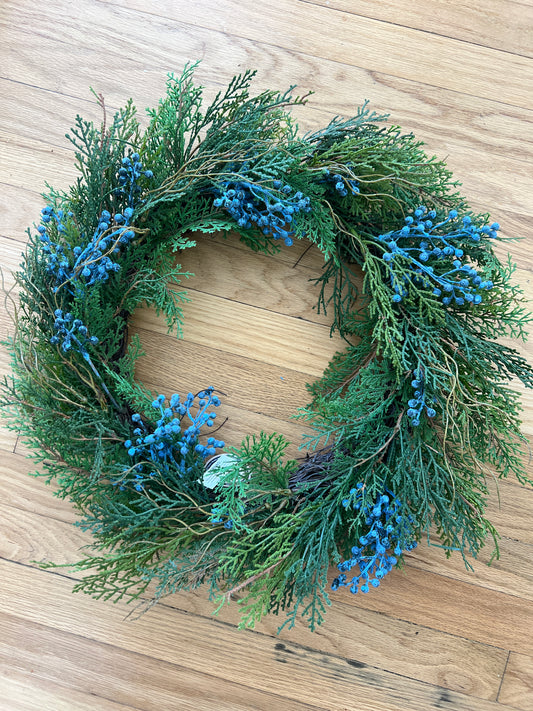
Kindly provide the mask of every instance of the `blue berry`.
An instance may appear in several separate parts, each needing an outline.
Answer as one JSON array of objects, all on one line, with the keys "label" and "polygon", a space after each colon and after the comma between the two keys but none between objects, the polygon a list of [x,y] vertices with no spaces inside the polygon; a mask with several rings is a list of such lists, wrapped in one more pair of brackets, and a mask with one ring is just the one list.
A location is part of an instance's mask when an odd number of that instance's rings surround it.
[{"label": "blue berry", "polygon": [[260,227],[264,235],[271,235],[274,240],[283,239],[287,246],[294,244],[291,236],[295,232],[285,229],[287,225],[293,222],[294,216],[301,212],[307,212],[311,210],[309,198],[303,197],[302,193],[298,192],[293,196],[289,196],[292,191],[291,185],[282,185],[280,181],[273,181],[273,187],[281,191],[282,195],[281,199],[265,187],[244,181],[223,183],[217,190],[217,195],[213,201],[215,207],[226,209],[239,226],[243,229],[249,229],[255,226]]},{"label": "blue berry", "polygon": [[[482,281],[475,268],[463,262],[465,252],[462,245],[469,243],[478,243],[484,235],[492,238],[496,233],[497,222],[490,226],[477,226],[469,215],[464,216],[459,226],[453,222],[457,216],[457,210],[452,210],[444,220],[436,222],[437,213],[434,209],[428,212],[426,206],[421,206],[405,218],[405,225],[398,230],[377,236],[378,241],[387,246],[390,251],[384,251],[382,258],[387,266],[391,284],[395,293],[391,297],[394,302],[399,302],[397,294],[401,294],[402,300],[408,293],[410,284],[423,289],[431,289],[432,295],[442,300],[443,305],[448,306],[453,303],[457,306],[481,303],[476,297],[478,290],[492,288],[493,284],[490,280]],[[448,257],[452,257],[452,265],[445,264]],[[402,289],[398,290],[398,283],[403,283]],[[398,276],[400,268],[402,276]]]},{"label": "blue berry", "polygon": [[[412,550],[417,544],[414,537],[415,523],[410,515],[402,516],[403,507],[400,501],[388,490],[373,503],[364,499],[364,484],[358,483],[356,488],[351,489],[349,498],[343,499],[342,504],[348,514],[351,507],[356,511],[362,511],[367,530],[366,534],[359,537],[359,545],[351,548],[352,557],[337,564],[340,574],[332,581],[331,588],[336,591],[341,587],[349,587],[351,593],[356,595],[359,590],[366,594],[371,587],[378,588],[382,579],[397,563],[397,557],[405,550]],[[358,568],[358,572],[350,580],[345,573]],[[394,556],[390,551],[394,546]]]}]

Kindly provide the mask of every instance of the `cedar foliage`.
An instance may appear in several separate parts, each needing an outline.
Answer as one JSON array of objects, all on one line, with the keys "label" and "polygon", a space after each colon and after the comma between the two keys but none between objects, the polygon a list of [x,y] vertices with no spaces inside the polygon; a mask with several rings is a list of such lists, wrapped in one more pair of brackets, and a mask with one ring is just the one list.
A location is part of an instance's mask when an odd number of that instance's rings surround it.
[{"label": "cedar foliage", "polygon": [[[351,119],[334,118],[326,128],[301,137],[288,109],[306,102],[292,91],[249,94],[252,71],[238,76],[204,109],[201,88],[192,84],[195,65],[188,65],[180,76],[168,76],[167,95],[149,112],[149,125],[143,133],[131,101],[100,129],[78,117],[69,139],[75,145],[79,179],[66,193],[52,190],[44,198],[55,216],[42,227],[73,277],[59,284],[52,257],[45,255],[41,232],[31,231],[18,279],[21,304],[16,309],[16,334],[9,342],[13,374],[4,384],[3,404],[34,452],[40,475],[59,484],[59,494],[70,499],[80,512],[80,526],[94,534],[94,551],[76,566],[89,571],[74,588],[105,599],[143,600],[149,590],[149,605],[174,591],[206,584],[219,605],[237,595],[245,626],[252,626],[268,612],[283,613],[291,626],[301,613],[313,628],[322,621],[330,599],[327,566],[357,555],[349,549],[362,543],[387,491],[397,507],[388,525],[400,553],[394,563],[401,564],[404,551],[435,529],[445,550],[475,556],[490,536],[497,543],[497,532],[485,515],[487,480],[494,470],[499,477],[516,476],[525,485],[516,378],[531,388],[533,371],[516,351],[495,340],[504,335],[524,339],[528,320],[519,289],[511,284],[512,264],[500,264],[491,248],[498,227],[487,227],[487,215],[472,215],[443,161],[428,157],[415,138],[370,112],[365,103]],[[143,346],[134,338],[128,346],[128,316],[141,304],[149,304],[166,315],[169,328],[180,332],[183,276],[174,254],[194,247],[189,232],[236,231],[253,250],[269,253],[279,249],[276,237],[308,239],[325,253],[318,307],[331,315],[331,323],[348,340],[345,351],[336,355],[320,380],[309,385],[310,403],[298,412],[313,430],[304,462],[284,458],[287,443],[280,434],[250,436],[235,450],[215,489],[204,486],[205,433],[197,434],[185,455],[170,448],[171,463],[123,445],[135,438],[132,415],[146,432],[158,432],[155,412],[161,404],[135,377],[135,362]],[[428,249],[413,233],[400,233],[418,209],[419,224],[430,212],[433,223],[443,224],[431,245],[439,249],[453,239],[463,261],[475,266],[485,288],[481,301],[463,266],[459,275],[449,277],[451,259],[439,261],[432,251],[433,271],[423,271]],[[76,250],[112,232],[111,246],[92,255],[96,266],[115,262],[92,283],[75,271]],[[443,301],[431,279],[453,280],[466,275],[468,302],[456,294],[450,304]],[[122,228],[107,224],[130,209],[126,224],[132,233],[129,244],[119,242]],[[362,293],[353,284],[353,270],[363,269]],[[87,330],[65,335],[76,319]],[[150,169],[126,175],[132,164]],[[326,284],[333,284],[332,295],[326,299]]]}]

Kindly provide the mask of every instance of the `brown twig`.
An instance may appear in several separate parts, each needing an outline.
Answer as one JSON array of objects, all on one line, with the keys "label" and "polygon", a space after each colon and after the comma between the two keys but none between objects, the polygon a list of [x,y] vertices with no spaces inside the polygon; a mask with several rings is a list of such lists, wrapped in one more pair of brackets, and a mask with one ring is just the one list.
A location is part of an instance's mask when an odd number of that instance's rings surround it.
[{"label": "brown twig", "polygon": [[268,574],[277,567],[292,553],[292,549],[288,552],[281,558],[273,564],[264,570],[252,576],[233,588],[226,592],[224,595],[228,604],[233,595],[254,582]]}]

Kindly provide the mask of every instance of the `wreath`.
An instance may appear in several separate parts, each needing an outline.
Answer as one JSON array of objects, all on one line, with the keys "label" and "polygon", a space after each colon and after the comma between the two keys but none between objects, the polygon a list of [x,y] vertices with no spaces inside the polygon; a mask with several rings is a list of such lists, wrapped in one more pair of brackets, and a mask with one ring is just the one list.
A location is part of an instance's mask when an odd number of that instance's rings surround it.
[{"label": "wreath", "polygon": [[[293,91],[249,94],[253,71],[238,76],[204,109],[201,88],[192,83],[195,65],[187,65],[181,75],[168,77],[166,96],[148,114],[147,128],[142,131],[131,100],[108,123],[102,96],[103,121],[100,129],[78,116],[69,138],[74,146],[79,177],[66,192],[49,188],[39,224],[32,231],[17,280],[20,290],[14,336],[7,343],[12,355],[12,374],[4,383],[3,404],[9,409],[11,426],[24,434],[39,462],[39,474],[57,482],[59,495],[70,499],[80,513],[79,526],[93,534],[95,549],[75,566],[86,573],[73,589],[106,599],[140,600],[146,606],[171,593],[207,584],[216,605],[237,596],[244,626],[251,626],[265,614],[283,612],[289,626],[302,614],[312,628],[321,622],[334,590],[369,593],[431,530],[447,553],[459,550],[467,563],[491,537],[497,547],[498,533],[485,515],[488,476],[513,476],[529,484],[523,465],[525,439],[520,433],[519,398],[508,382],[516,378],[532,388],[533,370],[516,350],[496,340],[504,335],[524,339],[528,316],[520,290],[510,283],[513,264],[500,262],[493,250],[500,226],[469,209],[445,163],[424,153],[421,143],[363,105],[351,119],[334,118],[326,127],[300,137],[289,109],[307,102]],[[175,258],[196,245],[190,234],[234,232],[255,252],[273,253],[302,238],[317,246],[324,257],[317,308],[330,313],[331,329],[347,341],[319,379],[308,386],[310,402],[296,414],[309,430],[301,460],[286,459],[287,439],[277,433],[247,436],[240,446],[225,451],[215,419],[220,400],[213,384],[200,382],[197,394],[154,394],[134,378],[136,360],[143,353],[138,337],[128,335],[128,319],[137,307],[148,304],[165,315],[169,329],[180,331],[184,293],[175,288],[183,276]],[[359,290],[353,277],[359,268],[365,277]],[[331,563],[339,568],[333,580],[327,576]]]}]

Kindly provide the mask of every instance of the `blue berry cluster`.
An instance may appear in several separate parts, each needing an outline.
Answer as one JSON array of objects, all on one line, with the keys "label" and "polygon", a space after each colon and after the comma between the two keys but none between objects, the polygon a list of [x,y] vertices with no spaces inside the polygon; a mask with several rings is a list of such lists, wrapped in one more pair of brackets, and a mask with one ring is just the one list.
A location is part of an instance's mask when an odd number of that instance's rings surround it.
[{"label": "blue berry cluster", "polygon": [[152,170],[143,170],[143,166],[139,154],[135,152],[128,157],[123,157],[121,167],[118,172],[118,182],[120,187],[116,188],[113,192],[114,196],[124,201],[129,208],[134,208],[141,202],[139,198],[142,192],[142,188],[139,184],[139,179],[143,176],[150,179],[154,176]]},{"label": "blue berry cluster", "polygon": [[[442,300],[443,304],[461,306],[467,303],[480,304],[482,300],[482,291],[491,289],[493,285],[492,281],[482,279],[476,269],[463,261],[464,253],[461,245],[478,242],[484,237],[497,238],[498,224],[476,226],[468,215],[459,220],[457,210],[451,210],[445,220],[435,223],[436,212],[421,205],[412,216],[405,217],[405,225],[399,230],[382,235],[377,238],[387,249],[383,255],[383,260],[389,265],[391,285],[394,291],[393,302],[401,302],[408,293],[408,282],[432,289],[432,294]],[[394,264],[403,258],[409,261],[412,274],[399,277],[396,273]]]},{"label": "blue berry cluster", "polygon": [[[221,400],[214,394],[214,388],[210,387],[194,396],[191,392],[182,402],[178,394],[173,394],[165,407],[166,397],[160,394],[153,402],[151,406],[161,414],[153,430],[149,429],[137,412],[131,418],[136,427],[133,431],[136,440],[126,440],[124,444],[130,457],[156,463],[158,470],[169,471],[176,468],[181,476],[192,470],[192,465],[198,456],[204,459],[215,454],[216,450],[224,447],[225,443],[209,436],[205,445],[199,443],[200,430],[204,425],[211,428],[217,413],[207,411],[211,407],[218,407]],[[143,486],[143,467],[141,463],[124,469],[128,472],[133,471],[135,479],[134,486],[139,492]],[[190,424],[184,426],[185,417]]]},{"label": "blue berry cluster", "polygon": [[74,319],[72,314],[67,312],[65,315],[61,309],[57,309],[54,313],[55,318],[54,325],[55,335],[50,338],[50,342],[54,345],[60,345],[61,349],[66,352],[74,346],[74,349],[82,355],[86,361],[90,359],[87,347],[88,344],[94,345],[98,344],[98,338],[94,336],[89,337],[87,328],[80,319]]},{"label": "blue berry cluster", "polygon": [[98,380],[100,386],[105,392],[113,404],[118,408],[118,405],[107,387],[100,373],[92,361],[87,345],[96,345],[100,342],[96,336],[89,336],[87,328],[80,319],[75,319],[71,313],[63,313],[62,309],[57,309],[54,313],[55,318],[54,325],[55,334],[50,339],[51,344],[60,346],[65,353],[72,349],[80,354],[94,373]]},{"label": "blue berry cluster", "polygon": [[295,232],[288,227],[297,213],[302,212],[307,213],[311,211],[310,200],[299,191],[292,194],[291,186],[274,179],[273,186],[279,195],[274,195],[271,191],[264,187],[244,181],[228,182],[218,189],[217,196],[213,202],[214,206],[226,209],[239,226],[246,229],[256,226],[266,235],[272,235],[273,239],[283,239],[287,246],[294,244],[291,236]]},{"label": "blue berry cluster", "polygon": [[[215,525],[222,523],[226,529],[233,529],[233,521],[228,515],[224,508],[220,506],[213,506],[211,511],[210,522]],[[244,506],[243,508],[241,513],[244,513]]]},{"label": "blue berry cluster", "polygon": [[109,256],[119,252],[121,246],[126,246],[133,240],[135,233],[129,226],[133,216],[133,208],[126,208],[123,213],[116,213],[113,218],[107,210],[102,211],[96,228],[92,237],[84,247],[78,245],[72,248],[65,238],[60,244],[52,241],[49,232],[49,226],[53,221],[58,233],[65,234],[75,230],[72,220],[72,213],[61,210],[55,210],[53,206],[48,205],[40,211],[42,224],[37,227],[47,263],[47,270],[55,276],[57,285],[54,292],[63,284],[81,278],[87,286],[107,280],[110,272],[117,271],[121,267]]},{"label": "blue berry cluster", "polygon": [[[65,234],[66,231],[65,222],[70,220],[73,216],[71,212],[66,213],[62,210],[55,211],[52,205],[48,205],[41,210],[41,223],[37,228],[42,246],[42,251],[47,262],[47,271],[55,275],[58,282],[66,281],[69,277],[70,273],[70,261],[63,245],[52,241],[49,234],[49,225],[55,223],[58,234]],[[70,249],[70,244],[66,246]]]},{"label": "blue berry cluster", "polygon": [[323,173],[327,182],[333,182],[336,192],[342,197],[346,197],[349,191],[353,194],[357,194],[360,192],[358,180],[345,178],[339,174],[332,174],[328,168],[324,168]]},{"label": "blue berry cluster", "polygon": [[[402,516],[400,512],[402,508],[400,501],[390,492],[386,490],[373,504],[363,504],[363,495],[364,485],[360,482],[355,488],[351,489],[349,497],[341,502],[345,508],[359,511],[363,505],[363,513],[368,531],[359,538],[359,546],[355,546],[351,549],[352,557],[340,563],[338,567],[341,574],[332,581],[332,589],[336,590],[340,587],[349,587],[351,592],[355,594],[359,590],[364,593],[369,592],[369,586],[378,587],[382,579],[398,562],[397,558],[402,552],[411,550],[418,545],[413,536],[413,519],[409,516]],[[346,573],[357,566],[359,570],[350,580]]]},{"label": "blue berry cluster", "polygon": [[429,419],[435,417],[436,413],[435,409],[427,405],[423,374],[419,371],[415,371],[411,385],[414,389],[414,396],[408,402],[408,407],[407,414],[410,419],[413,426],[419,426],[421,414],[425,411]]}]

